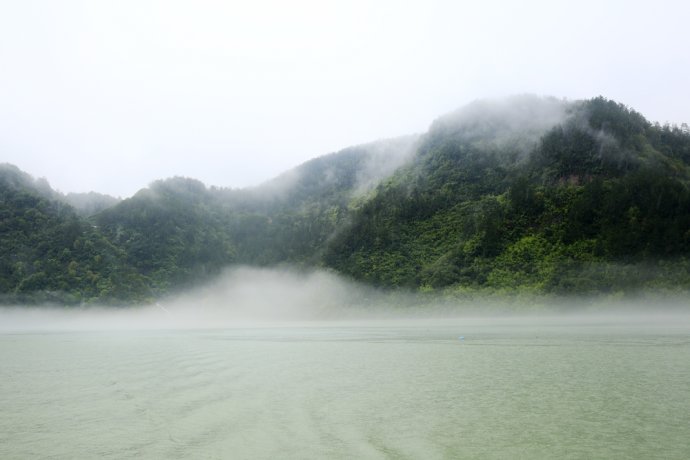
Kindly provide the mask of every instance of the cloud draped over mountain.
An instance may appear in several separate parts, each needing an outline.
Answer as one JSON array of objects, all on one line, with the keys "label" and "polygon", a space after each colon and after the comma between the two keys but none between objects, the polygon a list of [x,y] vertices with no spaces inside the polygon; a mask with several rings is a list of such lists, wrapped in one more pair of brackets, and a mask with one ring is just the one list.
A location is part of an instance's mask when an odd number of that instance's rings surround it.
[{"label": "cloud draped over mountain", "polygon": [[461,295],[473,292],[519,292],[573,294],[617,294],[648,288],[674,291],[690,287],[688,272],[690,248],[690,134],[682,128],[652,124],[636,111],[604,98],[572,102],[526,95],[500,100],[480,100],[436,120],[427,133],[361,145],[311,160],[260,186],[246,189],[209,188],[197,180],[179,177],[157,181],[125,201],[101,195],[64,196],[15,167],[4,165],[0,171],[1,251],[0,291],[4,303],[128,303],[149,301],[206,282],[231,265],[289,266],[301,269],[325,269],[374,286]]}]

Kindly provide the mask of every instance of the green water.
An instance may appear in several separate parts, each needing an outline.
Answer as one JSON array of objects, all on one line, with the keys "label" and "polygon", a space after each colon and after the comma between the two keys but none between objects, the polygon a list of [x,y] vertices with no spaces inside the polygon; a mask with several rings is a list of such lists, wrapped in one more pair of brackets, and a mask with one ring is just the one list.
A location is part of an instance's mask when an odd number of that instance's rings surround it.
[{"label": "green water", "polygon": [[514,319],[455,320],[414,322],[331,323],[267,328],[246,328],[191,331],[147,331],[35,333],[4,333],[0,335],[0,459],[58,458],[231,458],[235,459],[316,458],[483,458],[690,458],[690,325],[686,320],[633,322]]}]

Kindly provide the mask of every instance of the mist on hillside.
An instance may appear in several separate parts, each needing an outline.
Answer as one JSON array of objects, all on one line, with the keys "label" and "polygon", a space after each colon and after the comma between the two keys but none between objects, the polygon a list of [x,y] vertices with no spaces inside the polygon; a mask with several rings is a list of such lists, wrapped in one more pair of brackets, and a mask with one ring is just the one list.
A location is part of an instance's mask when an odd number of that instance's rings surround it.
[{"label": "mist on hillside", "polygon": [[430,133],[454,136],[472,142],[481,147],[493,149],[514,149],[524,155],[533,149],[543,135],[551,128],[566,121],[571,114],[569,110],[573,104],[563,99],[526,94],[503,98],[477,100],[436,120],[430,128]]},{"label": "mist on hillside", "polygon": [[321,156],[299,165],[260,185],[242,190],[248,198],[272,202],[281,202],[295,196],[301,198],[316,190],[343,191],[350,196],[355,197],[372,189],[402,166],[411,160],[418,146],[419,135],[413,134],[389,139],[383,139],[361,145],[349,147],[337,152]]},{"label": "mist on hillside", "polygon": [[[371,142],[311,160],[259,187],[238,190],[209,187],[195,179],[180,177],[156,181],[133,197],[98,213],[112,198],[96,194],[80,196],[81,216],[50,194],[34,195],[48,184],[8,165],[1,167],[9,231],[4,233],[4,294],[7,302],[32,304],[47,301],[69,305],[108,303],[135,304],[170,295],[176,289],[206,282],[229,266],[297,266],[308,272],[272,271],[255,273],[240,284],[245,269],[228,269],[218,286],[228,286],[226,294],[198,304],[196,314],[209,305],[222,305],[223,315],[231,310],[233,317],[299,315],[299,311],[271,310],[278,303],[262,297],[274,293],[292,305],[319,304],[319,315],[328,315],[332,297],[342,306],[375,305],[378,309],[430,303],[426,290],[434,290],[433,307],[452,303],[463,289],[475,290],[604,295],[644,288],[682,289],[687,284],[687,168],[688,135],[653,125],[635,111],[604,97],[572,102],[555,98],[526,95],[476,101],[435,121],[427,133]],[[384,296],[371,288],[352,288],[333,273],[389,289]],[[326,286],[323,296],[312,302],[316,290],[282,289],[287,279],[295,284]],[[206,299],[213,291],[207,285],[191,295]],[[257,294],[253,304],[243,289],[255,285]],[[462,296],[463,308],[479,307]],[[363,289],[378,301],[363,300]],[[333,272],[319,272],[316,267],[329,267]]]}]

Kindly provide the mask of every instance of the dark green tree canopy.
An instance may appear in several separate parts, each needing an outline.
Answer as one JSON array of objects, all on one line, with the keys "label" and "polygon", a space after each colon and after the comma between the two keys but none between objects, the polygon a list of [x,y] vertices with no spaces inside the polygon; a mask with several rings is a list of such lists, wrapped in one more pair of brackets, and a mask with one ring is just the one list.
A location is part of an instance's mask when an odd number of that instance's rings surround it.
[{"label": "dark green tree canopy", "polygon": [[125,201],[99,194],[63,195],[11,165],[0,165],[0,300],[4,303],[129,303],[144,302],[203,281],[234,264],[325,267],[360,281],[388,288],[509,291],[518,290],[547,293],[614,293],[642,288],[685,289],[690,288],[690,136],[687,129],[650,123],[640,113],[602,97],[575,102],[521,95],[502,101],[479,101],[434,121],[428,133],[366,144],[314,159],[260,186],[241,190],[207,187],[197,180],[179,177],[157,181]]}]

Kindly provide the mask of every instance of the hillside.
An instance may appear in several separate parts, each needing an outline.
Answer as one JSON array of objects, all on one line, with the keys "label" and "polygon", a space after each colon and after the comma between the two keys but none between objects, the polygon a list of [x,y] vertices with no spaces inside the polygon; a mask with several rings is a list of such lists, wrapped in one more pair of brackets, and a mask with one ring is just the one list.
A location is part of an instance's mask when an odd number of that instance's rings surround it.
[{"label": "hillside", "polygon": [[266,265],[287,264],[313,267],[320,262],[320,253],[327,245],[328,239],[342,224],[352,200],[377,184],[379,176],[391,174],[396,164],[400,164],[416,139],[412,136],[355,147],[312,160],[258,187],[243,190],[208,188],[195,179],[175,178],[156,182],[133,197],[94,216],[92,220],[107,239],[125,251],[129,264],[149,279],[154,293],[163,294],[173,288],[180,289],[219,273],[221,269],[231,264]]},{"label": "hillside", "polygon": [[[325,261],[330,266],[357,279],[380,285],[435,288],[453,286],[459,289],[530,290],[541,292],[578,293],[625,291],[647,287],[687,287],[689,282],[687,256],[690,252],[689,135],[679,129],[653,125],[637,113],[617,103],[602,98],[563,105],[560,118],[547,130],[547,117],[534,117],[534,112],[556,115],[559,101],[524,99],[513,100],[509,110],[483,103],[436,121],[421,145],[413,162],[398,170],[391,179],[377,188],[376,194],[353,215],[351,226],[329,246]],[[521,113],[517,130],[514,112]]]},{"label": "hillside", "polygon": [[75,304],[86,302],[129,303],[150,297],[147,281],[125,262],[126,254],[105,238],[97,229],[78,215],[74,208],[64,203],[44,180],[35,180],[11,165],[0,165],[0,301],[5,304],[22,303],[44,303]]},{"label": "hillside", "polygon": [[467,292],[517,292],[587,294],[629,293],[641,289],[684,290],[690,288],[690,135],[687,130],[650,123],[642,115],[618,103],[601,98],[573,102],[522,95],[499,101],[479,101],[436,120],[427,133],[354,147],[310,161],[258,187],[246,189],[209,188],[195,179],[175,178],[155,182],[132,197],[121,201],[97,194],[67,198],[10,165],[0,168],[1,255],[0,291],[5,302],[125,303],[146,301],[209,279],[229,265],[324,267],[375,286],[461,294]]}]

